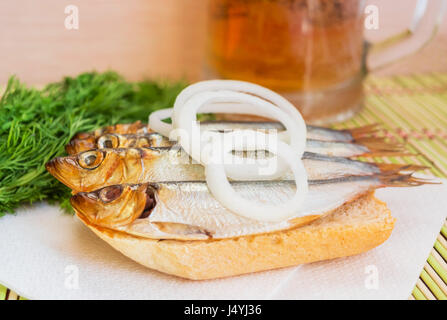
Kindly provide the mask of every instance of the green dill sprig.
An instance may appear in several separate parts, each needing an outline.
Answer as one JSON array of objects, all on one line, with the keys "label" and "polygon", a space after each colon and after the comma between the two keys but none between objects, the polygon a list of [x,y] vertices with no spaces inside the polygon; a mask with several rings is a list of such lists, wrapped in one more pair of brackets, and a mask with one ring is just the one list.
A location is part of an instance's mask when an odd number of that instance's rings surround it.
[{"label": "green dill sprig", "polygon": [[64,147],[75,133],[93,130],[101,126],[132,122],[138,120],[147,121],[148,114],[155,110],[172,106],[176,96],[186,84],[182,83],[160,83],[152,81],[128,82],[116,73],[110,71],[102,73],[93,72],[80,74],[76,77],[68,77],[59,82],[50,84],[41,90],[28,87],[14,77],[10,78],[0,101],[0,217],[8,212],[12,213],[18,206],[43,200],[60,203],[63,208],[69,209],[70,190],[55,179],[45,169],[45,163],[51,159],[65,154]]}]

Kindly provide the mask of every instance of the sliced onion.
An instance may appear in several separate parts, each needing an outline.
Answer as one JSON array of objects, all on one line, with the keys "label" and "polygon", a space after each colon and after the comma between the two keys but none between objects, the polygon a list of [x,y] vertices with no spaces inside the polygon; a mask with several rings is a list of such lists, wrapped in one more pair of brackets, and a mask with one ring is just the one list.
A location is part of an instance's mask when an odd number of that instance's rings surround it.
[{"label": "sliced onion", "polygon": [[[173,124],[175,128],[181,131],[182,137],[179,141],[182,148],[196,161],[205,165],[201,156],[201,149],[203,144],[210,142],[201,140],[202,135],[197,124],[196,115],[202,106],[213,103],[228,102],[243,103],[250,104],[252,109],[257,115],[274,118],[280,121],[285,127],[292,137],[290,144],[293,153],[295,161],[300,161],[306,143],[305,138],[299,135],[299,131],[294,121],[285,113],[267,101],[261,99],[244,93],[228,91],[215,91],[211,92],[202,92],[195,95],[191,98],[183,105],[179,106],[175,111],[178,116],[178,121]],[[236,166],[227,167],[227,173],[230,178],[238,180],[267,179],[273,179],[281,177],[285,172],[288,166],[282,161],[275,157],[264,160],[267,162],[277,161],[277,170],[266,176],[260,176],[257,169],[256,174],[252,174],[253,170],[253,165],[247,164],[243,164]],[[233,156],[233,163],[237,161],[237,156]],[[272,139],[268,136],[267,139]]]},{"label": "sliced onion", "polygon": [[[291,118],[295,120],[300,131],[301,136],[306,136],[306,127],[303,119],[299,111],[285,98],[273,91],[259,85],[243,81],[233,80],[208,80],[195,83],[187,87],[178,95],[174,104],[175,109],[185,104],[185,102],[197,93],[221,90],[227,90],[246,93],[253,95],[268,101],[275,105],[280,109],[289,114]],[[166,117],[164,109],[151,114],[149,118],[149,124],[152,129],[168,137],[169,137],[170,125],[163,122],[161,120],[172,116],[172,122],[177,121],[177,117],[174,113]],[[236,104],[230,105],[210,105],[203,108],[202,112],[207,113],[222,113],[245,114],[256,114],[250,111],[249,106],[241,106]],[[287,141],[288,137],[287,131],[280,134],[282,139]]]},{"label": "sliced onion", "polygon": [[164,122],[162,120],[169,118],[172,116],[173,108],[168,108],[159,110],[152,112],[149,116],[149,128],[154,131],[161,134],[162,135],[169,138],[171,132],[173,128],[172,125]]},{"label": "sliced onion", "polygon": [[[263,141],[262,137],[263,133],[257,132],[248,136],[244,135],[239,132],[229,133],[235,134],[234,138],[239,139],[239,144],[245,144],[245,150],[255,150],[260,148],[264,148],[270,152],[275,153],[287,163],[292,171],[295,178],[296,187],[296,191],[293,197],[289,200],[279,205],[269,205],[251,201],[240,196],[234,189],[229,182],[225,171],[225,167],[222,163],[211,161],[207,159],[209,163],[205,167],[205,172],[207,184],[210,191],[217,200],[225,207],[239,215],[252,219],[263,221],[281,221],[292,217],[296,217],[308,191],[307,175],[302,161],[294,159],[294,153],[288,145],[282,142],[278,142],[277,149],[273,148],[268,144],[260,145],[258,141]],[[229,152],[232,148],[223,144],[224,148],[223,152]],[[254,141],[246,138],[252,138],[255,137]]]},{"label": "sliced onion", "polygon": [[[250,218],[263,221],[280,221],[297,215],[300,207],[308,191],[307,176],[301,157],[304,152],[306,140],[306,125],[298,110],[289,102],[281,96],[270,90],[257,85],[241,81],[227,80],[211,80],[197,83],[186,88],[178,96],[172,109],[165,109],[152,113],[149,119],[149,124],[152,129],[168,137],[173,141],[172,133],[181,134],[179,138],[180,145],[192,158],[205,166],[205,173],[208,186],[213,196],[226,207],[237,214]],[[224,133],[210,130],[200,132],[196,119],[198,112],[249,114],[271,118],[281,122],[287,130],[280,137],[290,143],[288,145],[275,137],[272,144],[271,134],[252,130],[236,130]],[[261,204],[240,197],[230,184],[227,177],[234,179],[274,179],[280,177],[288,167],[292,170],[297,188],[295,195],[288,201],[280,205],[269,205]],[[277,165],[276,171],[268,176],[261,174],[261,168],[258,162],[254,165],[240,164],[236,165],[228,164],[222,161],[229,159],[233,162],[241,158],[230,153],[234,151],[255,151],[258,150],[267,150],[276,157],[265,159],[269,167],[273,164]],[[172,117],[172,126],[161,120],[168,117]],[[233,143],[229,144],[229,137]],[[213,158],[217,154],[218,158]]]},{"label": "sliced onion", "polygon": [[[298,110],[285,98],[273,91],[259,85],[243,81],[233,80],[208,80],[204,81],[198,82],[187,87],[178,95],[174,104],[174,109],[179,106],[185,104],[187,100],[196,94],[202,92],[207,92],[221,90],[226,90],[247,93],[269,101],[280,109],[287,113],[300,124],[301,135],[306,137],[306,129],[303,118]],[[173,123],[178,120],[175,114],[173,116]],[[246,108],[240,108],[244,110]]]},{"label": "sliced onion", "polygon": [[[174,108],[167,108],[152,112],[149,117],[149,126],[152,130],[161,134],[166,137],[170,137],[170,133],[173,129],[172,125],[162,121],[168,118],[172,118]],[[201,109],[201,113],[220,113],[243,114],[247,114],[254,113],[256,109],[254,110],[251,105],[245,105],[242,108],[241,105],[236,103],[231,104],[212,104],[204,105]]]},{"label": "sliced onion", "polygon": [[[250,105],[235,103],[218,103],[212,104],[204,105],[199,112],[203,113],[244,114],[256,114],[258,109],[254,108]],[[162,121],[172,117],[173,112],[174,108],[165,108],[152,112],[149,117],[149,127],[154,131],[164,136],[169,138],[170,134],[173,129],[173,125]],[[278,132],[278,136],[282,141],[287,142],[290,140],[287,131]]]}]

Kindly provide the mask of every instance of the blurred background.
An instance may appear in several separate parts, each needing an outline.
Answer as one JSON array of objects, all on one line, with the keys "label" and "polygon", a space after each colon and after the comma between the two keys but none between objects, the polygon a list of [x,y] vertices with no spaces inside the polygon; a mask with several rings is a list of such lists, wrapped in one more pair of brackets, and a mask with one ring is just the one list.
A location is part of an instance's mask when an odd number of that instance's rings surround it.
[{"label": "blurred background", "polygon": [[[207,26],[207,0],[127,0],[124,6],[121,0],[14,0],[16,1],[0,1],[0,84],[4,84],[10,75],[15,74],[23,81],[33,84],[41,84],[58,80],[65,75],[74,75],[82,71],[114,69],[126,76],[130,80],[138,80],[143,78],[168,79],[184,78],[192,81],[200,79],[203,73],[204,48]],[[447,19],[444,19],[438,34],[433,41],[415,55],[402,59],[398,62],[375,73],[381,75],[417,73],[435,71],[440,72],[447,71]],[[368,31],[368,37],[378,40],[383,39],[390,35],[404,30],[411,20],[415,0],[371,0],[367,2],[376,5],[380,8],[380,29]],[[65,15],[64,10],[67,5],[76,5],[79,9],[79,30],[67,30],[64,25]]]}]

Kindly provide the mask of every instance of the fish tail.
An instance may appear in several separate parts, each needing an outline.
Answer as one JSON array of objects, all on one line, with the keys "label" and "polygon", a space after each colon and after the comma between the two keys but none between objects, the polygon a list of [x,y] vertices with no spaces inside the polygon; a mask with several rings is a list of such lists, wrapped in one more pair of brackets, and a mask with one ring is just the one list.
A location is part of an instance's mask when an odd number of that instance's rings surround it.
[{"label": "fish tail", "polygon": [[410,164],[403,164],[381,163],[374,163],[374,165],[378,167],[380,170],[380,174],[384,176],[397,174],[403,172],[409,173],[413,173],[416,171],[424,170],[429,169],[429,167],[420,165]]},{"label": "fish tail", "polygon": [[440,182],[431,181],[430,179],[419,178],[413,176],[413,173],[404,174],[400,173],[394,173],[392,174],[384,174],[386,175],[380,174],[378,177],[382,183],[382,187],[407,187],[418,186],[428,184],[440,184]]},{"label": "fish tail", "polygon": [[375,123],[376,124],[367,125],[360,127],[356,128],[346,129],[345,131],[349,132],[355,141],[356,141],[360,138],[366,135],[370,135],[380,131],[379,124]]},{"label": "fish tail", "polygon": [[355,142],[366,147],[370,151],[361,155],[364,156],[373,157],[380,156],[411,156],[415,155],[405,150],[405,145],[397,142],[392,142],[388,141],[383,137],[364,137],[359,139]]}]

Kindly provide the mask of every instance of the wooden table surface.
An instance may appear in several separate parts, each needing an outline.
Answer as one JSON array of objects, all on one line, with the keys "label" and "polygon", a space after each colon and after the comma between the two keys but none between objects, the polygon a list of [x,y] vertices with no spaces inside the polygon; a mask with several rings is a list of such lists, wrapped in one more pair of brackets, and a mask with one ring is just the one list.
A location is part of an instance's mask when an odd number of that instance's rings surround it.
[{"label": "wooden table surface", "polygon": [[[10,75],[15,74],[28,83],[40,84],[58,80],[65,75],[73,75],[86,70],[104,70],[110,68],[117,70],[132,80],[148,77],[177,79],[183,77],[193,81],[199,79],[203,68],[204,47],[203,46],[206,33],[207,0],[128,0],[124,2],[117,0],[2,0],[0,6],[0,84],[4,84]],[[433,42],[415,56],[404,59],[379,73],[381,75],[413,73],[432,71],[447,71],[447,19],[445,19],[438,35]],[[396,0],[392,2],[383,0],[369,0],[379,6],[380,27],[378,31],[372,31],[373,35],[379,38],[403,30],[405,25],[409,23],[415,0]],[[71,3],[79,7],[79,30],[67,30],[64,25],[65,15],[64,8]]]}]

